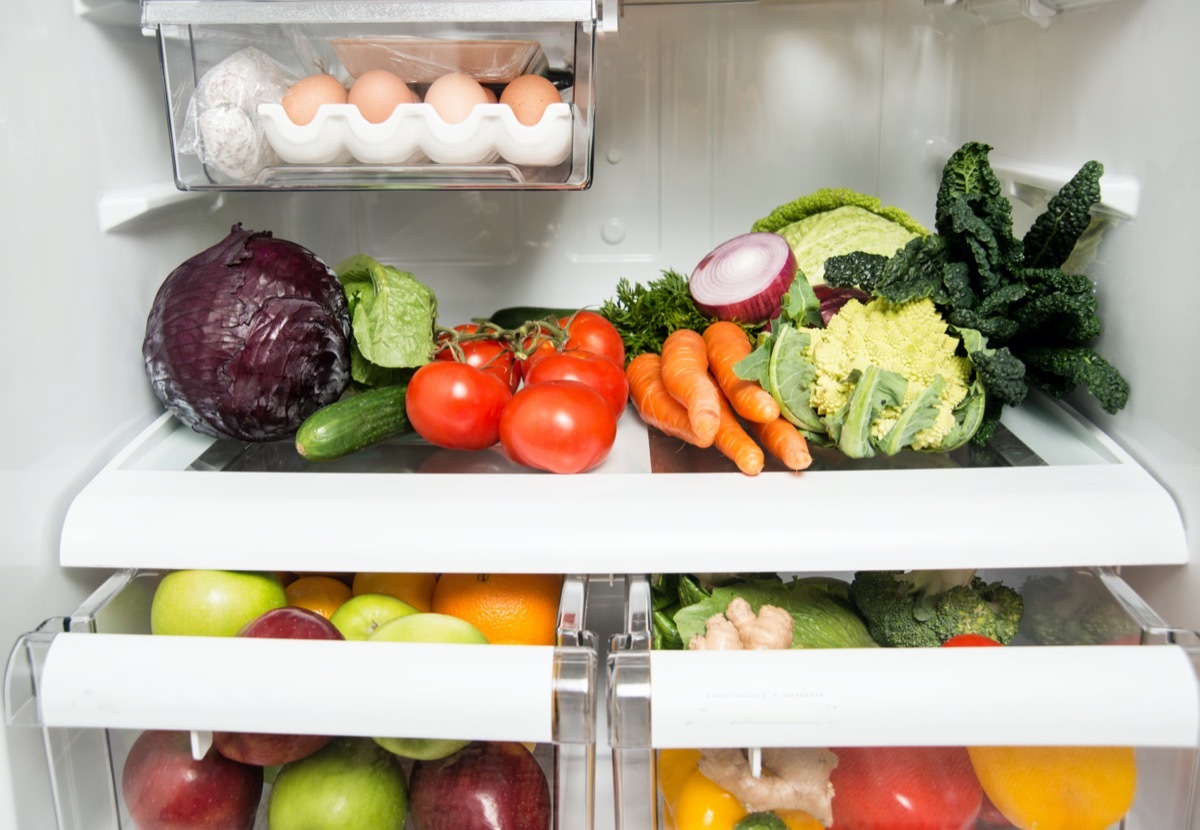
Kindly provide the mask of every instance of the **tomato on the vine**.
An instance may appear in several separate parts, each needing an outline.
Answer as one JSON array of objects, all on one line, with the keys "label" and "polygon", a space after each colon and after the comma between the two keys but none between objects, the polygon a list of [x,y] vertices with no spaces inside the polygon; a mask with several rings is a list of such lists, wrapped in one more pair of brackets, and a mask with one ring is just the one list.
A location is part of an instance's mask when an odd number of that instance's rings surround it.
[{"label": "tomato on the vine", "polygon": [[538,331],[524,338],[521,344],[521,349],[524,355],[518,363],[522,378],[527,377],[535,364],[543,358],[560,353],[559,346],[553,337],[543,331]]},{"label": "tomato on the vine", "polygon": [[[511,347],[504,341],[480,338],[462,340],[457,344],[462,354],[462,362],[497,376],[508,385],[511,391],[515,391],[520,382],[519,364]],[[439,347],[434,356],[437,361],[457,361],[458,357],[452,344],[454,338],[446,333],[438,338]],[[461,324],[454,327],[454,331],[464,334],[475,334],[478,330],[477,324]]]},{"label": "tomato on the vine", "polygon": [[611,408],[615,417],[619,419],[626,407],[629,390],[628,380],[622,367],[606,357],[581,349],[548,355],[524,371],[525,382],[530,385],[551,380],[572,380],[581,382],[600,392]]},{"label": "tomato on the vine", "polygon": [[839,762],[829,777],[835,792],[832,803],[834,826],[837,830],[967,830],[973,828],[981,808],[983,793],[966,749],[962,747],[853,747],[834,750]]},{"label": "tomato on the vine", "polygon": [[419,368],[410,380],[405,397],[406,414],[414,430],[430,444],[450,449],[477,450],[494,445],[499,439],[499,426],[502,412],[512,397],[511,389],[496,375],[459,362],[434,361]]},{"label": "tomato on the vine", "polygon": [[623,339],[617,329],[605,318],[597,312],[586,310],[581,310],[570,316],[561,318],[558,323],[567,330],[569,336],[563,348],[564,351],[581,349],[610,358],[623,370],[625,365],[625,348]]},{"label": "tomato on the vine", "polygon": [[554,380],[524,386],[512,398],[501,414],[499,428],[501,446],[513,461],[526,466],[557,473],[578,473],[591,469],[603,461],[613,446],[616,434],[616,420],[608,404],[599,392],[578,381]]}]

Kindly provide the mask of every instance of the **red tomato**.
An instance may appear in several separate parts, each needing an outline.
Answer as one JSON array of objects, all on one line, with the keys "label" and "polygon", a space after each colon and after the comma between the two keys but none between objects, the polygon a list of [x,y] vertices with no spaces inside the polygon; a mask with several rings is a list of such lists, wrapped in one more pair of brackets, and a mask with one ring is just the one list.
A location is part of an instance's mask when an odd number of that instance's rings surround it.
[{"label": "red tomato", "polygon": [[559,353],[557,346],[549,336],[538,333],[524,339],[521,345],[526,356],[519,363],[522,377],[527,377],[533,366],[542,358]]},{"label": "red tomato", "polygon": [[581,349],[610,358],[623,369],[625,365],[625,346],[620,334],[614,326],[601,315],[592,311],[582,310],[568,317],[560,318],[559,324],[568,331],[569,337],[564,346],[564,351],[576,349]]},{"label": "red tomato", "polygon": [[1104,645],[1141,645],[1141,638],[1139,634],[1129,634],[1127,635],[1123,635],[1113,639],[1108,640],[1102,643]]},{"label": "red tomato", "polygon": [[[473,323],[460,324],[453,327],[453,331],[466,334],[472,334],[478,332],[478,325]],[[447,342],[452,338],[448,333],[441,333],[437,339],[439,344]]]},{"label": "red tomato", "polygon": [[[481,339],[479,340],[465,340],[459,343],[463,356],[463,362],[482,370],[496,375],[509,386],[511,391],[515,391],[520,381],[518,362],[512,350],[507,344],[497,340]],[[442,335],[439,339],[440,347],[434,356],[436,360],[453,361],[457,359],[454,350],[449,344],[452,338],[448,335]],[[477,332],[478,326],[474,324],[462,324],[454,327],[456,331],[470,334]]]},{"label": "red tomato", "polygon": [[494,445],[499,439],[499,424],[502,411],[513,395],[510,388],[497,376],[464,363],[436,361],[419,368],[410,380],[405,397],[406,414],[415,431],[431,444],[449,449],[478,450]]},{"label": "red tomato", "polygon": [[502,448],[513,461],[526,466],[557,473],[579,473],[595,467],[609,454],[615,440],[616,420],[608,404],[600,393],[585,384],[570,380],[552,380],[526,386],[519,390],[505,408],[500,419],[500,440]]},{"label": "red tomato", "polygon": [[990,638],[983,635],[972,633],[965,633],[952,636],[941,644],[944,647],[958,647],[1001,646],[1002,644]]},{"label": "red tomato", "polygon": [[525,368],[524,377],[527,385],[553,380],[572,380],[582,382],[601,393],[613,411],[614,417],[619,419],[626,407],[629,391],[628,380],[623,369],[611,359],[580,349],[561,353],[539,359],[534,366]]},{"label": "red tomato", "polygon": [[835,793],[832,803],[834,830],[967,830],[973,828],[982,804],[982,791],[965,747],[855,747],[833,750],[840,760],[830,777]]}]

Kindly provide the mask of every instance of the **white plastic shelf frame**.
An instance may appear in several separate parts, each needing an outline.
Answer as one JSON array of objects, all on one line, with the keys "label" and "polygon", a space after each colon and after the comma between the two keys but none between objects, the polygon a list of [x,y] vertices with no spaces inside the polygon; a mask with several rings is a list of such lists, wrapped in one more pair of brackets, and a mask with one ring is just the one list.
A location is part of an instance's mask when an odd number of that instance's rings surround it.
[{"label": "white plastic shelf frame", "polygon": [[162,568],[204,567],[295,571],[428,570],[433,562],[441,572],[655,573],[728,571],[732,559],[740,570],[768,571],[1138,565],[1185,562],[1187,553],[1181,514],[1169,493],[1113,441],[1066,406],[1035,396],[1008,412],[991,444],[944,454],[911,453],[853,461],[832,450],[813,447],[813,467],[795,474],[772,462],[756,477],[743,476],[715,449],[700,450],[645,427],[631,407],[621,419],[613,451],[596,470],[562,477],[510,463],[498,446],[478,453],[441,450],[411,435],[385,442],[335,462],[320,464],[301,459],[290,441],[254,445],[208,438],[163,414],[110,463],[77,495],[66,516],[60,549],[63,566]]}]

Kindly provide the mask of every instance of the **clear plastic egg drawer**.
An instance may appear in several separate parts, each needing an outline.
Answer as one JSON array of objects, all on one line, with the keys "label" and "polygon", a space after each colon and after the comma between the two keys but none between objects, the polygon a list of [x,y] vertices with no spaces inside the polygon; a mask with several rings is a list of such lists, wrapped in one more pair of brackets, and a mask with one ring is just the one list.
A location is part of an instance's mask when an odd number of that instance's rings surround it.
[{"label": "clear plastic egg drawer", "polygon": [[597,25],[593,3],[536,0],[488,5],[488,20],[470,19],[481,11],[471,4],[263,2],[182,3],[177,0],[147,0],[143,4],[143,29],[158,36],[177,184],[181,190],[350,189],[584,189],[590,184],[594,110],[592,73]]},{"label": "clear plastic egg drawer", "polygon": [[[501,782],[512,791],[497,808],[527,809],[534,803],[548,830],[588,830],[593,826],[597,649],[594,636],[586,628],[587,580],[572,576],[563,579],[555,645],[476,645],[150,634],[151,609],[161,572],[124,570],[115,574],[71,616],[51,619],[19,639],[9,658],[3,691],[9,727],[42,730],[60,830],[136,828],[131,804],[168,803],[186,776],[241,816],[248,801],[256,828],[267,828],[269,812],[289,806],[319,812],[326,800],[306,797],[322,790],[353,803],[364,827],[386,825],[367,808],[392,805],[402,785],[410,828],[422,797],[414,775],[424,775],[427,793],[438,809],[482,799]],[[315,751],[284,765],[228,762],[227,729],[267,744],[334,736]],[[376,735],[404,735],[462,746],[442,760],[417,761],[385,750]],[[466,764],[470,780],[452,778],[448,758]],[[364,765],[388,771],[386,776],[359,777]],[[225,815],[226,822],[203,826],[246,826]],[[291,787],[272,800],[289,778]]]},{"label": "clear plastic egg drawer", "polygon": [[[737,589],[723,588],[680,605],[670,577],[629,577],[624,633],[614,635],[608,657],[609,741],[612,748],[616,823],[620,830],[686,828],[708,820],[727,826],[803,828],[952,826],[980,830],[1029,830],[1042,827],[1089,827],[1098,830],[1178,830],[1195,826],[1200,640],[1195,632],[1166,627],[1114,571],[1094,569],[978,571],[978,576],[1015,589],[1024,604],[1019,631],[1001,648],[959,638],[948,647],[902,647],[871,644],[845,607],[845,585],[855,574],[784,575],[804,582],[791,593],[771,593],[758,574],[739,575]],[[792,614],[801,647],[749,649],[746,638],[766,632],[774,618],[761,612],[768,593]],[[742,647],[716,648],[727,631],[715,614],[735,624]],[[748,600],[751,618],[733,612],[729,591]],[[700,635],[704,650],[682,645]]]}]

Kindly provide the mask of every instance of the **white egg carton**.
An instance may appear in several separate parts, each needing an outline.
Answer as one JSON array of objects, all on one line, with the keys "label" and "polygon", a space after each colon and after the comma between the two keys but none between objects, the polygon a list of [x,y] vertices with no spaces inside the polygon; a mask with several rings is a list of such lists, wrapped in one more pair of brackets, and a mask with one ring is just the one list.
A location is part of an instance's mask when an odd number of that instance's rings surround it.
[{"label": "white egg carton", "polygon": [[314,119],[306,125],[295,125],[279,103],[259,104],[258,111],[266,137],[278,156],[286,163],[310,165],[346,164],[355,161],[365,164],[408,164],[426,161],[445,164],[489,163],[501,159],[517,166],[554,166],[568,159],[572,141],[572,104],[564,103],[549,104],[541,120],[535,125],[521,125],[507,104],[477,104],[465,121],[455,124],[444,122],[429,103],[401,104],[386,121],[376,124],[368,122],[353,104],[325,104],[319,107]]}]

